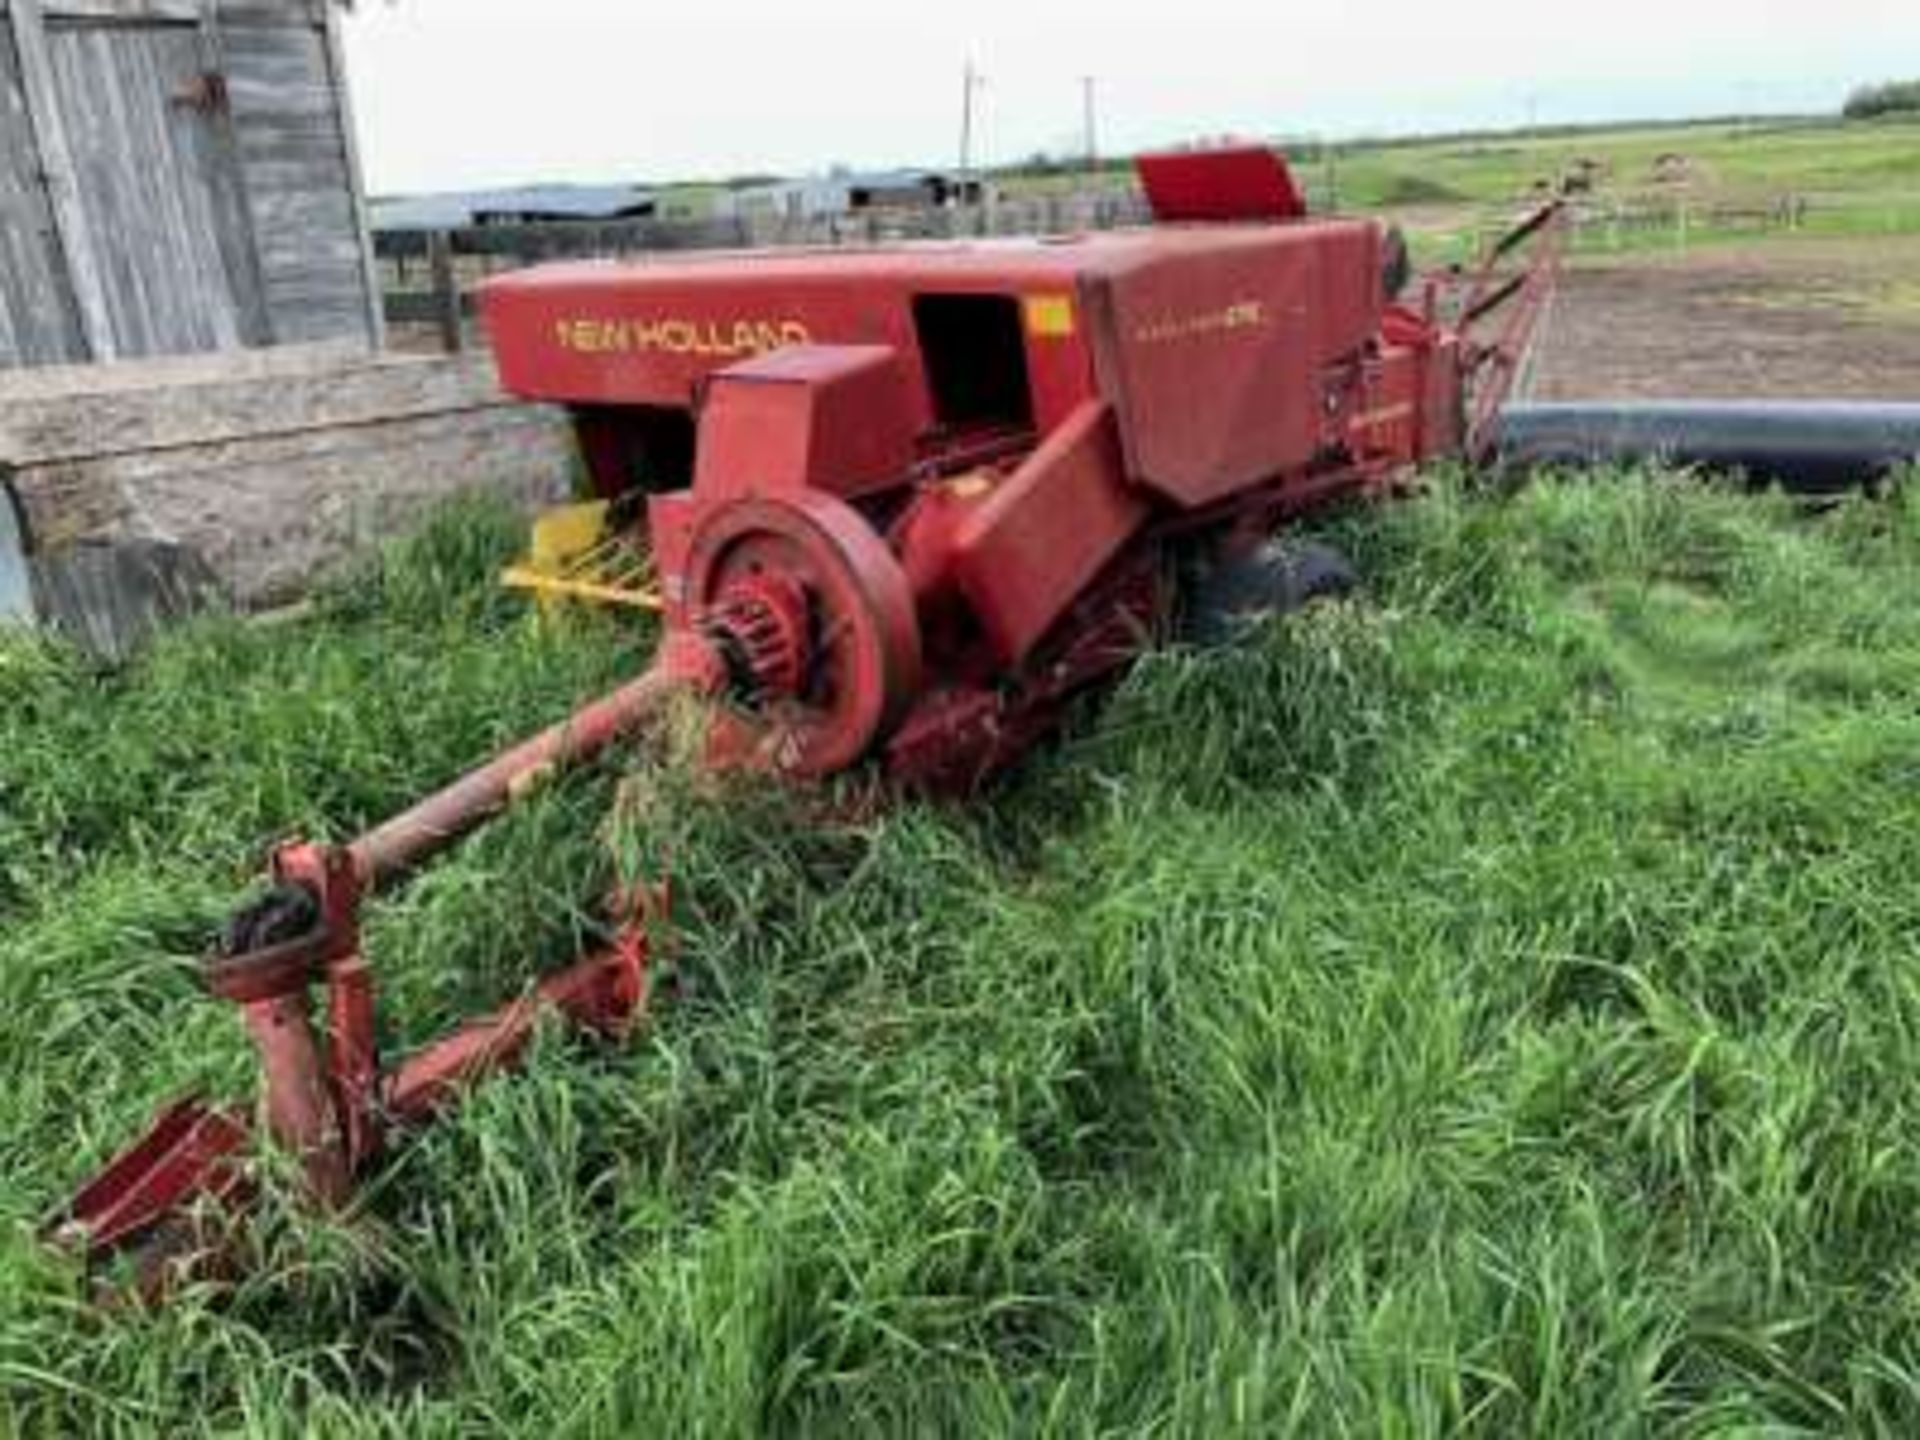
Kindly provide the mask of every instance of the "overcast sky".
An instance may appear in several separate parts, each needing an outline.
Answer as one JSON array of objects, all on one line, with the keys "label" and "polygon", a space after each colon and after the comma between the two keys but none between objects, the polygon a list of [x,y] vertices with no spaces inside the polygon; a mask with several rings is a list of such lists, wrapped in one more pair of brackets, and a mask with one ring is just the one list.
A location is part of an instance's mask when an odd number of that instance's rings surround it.
[{"label": "overcast sky", "polygon": [[958,154],[963,66],[971,58],[987,80],[977,99],[978,158],[990,162],[1081,149],[1081,76],[1095,76],[1102,149],[1113,154],[1201,135],[1363,134],[1665,115],[1833,109],[1857,82],[1920,74],[1920,0],[1622,0],[1576,5],[1543,0],[1019,0],[792,0],[779,4],[720,0],[361,0],[345,32],[368,185],[378,194],[529,180],[646,180],[820,171],[830,165],[953,164]]}]

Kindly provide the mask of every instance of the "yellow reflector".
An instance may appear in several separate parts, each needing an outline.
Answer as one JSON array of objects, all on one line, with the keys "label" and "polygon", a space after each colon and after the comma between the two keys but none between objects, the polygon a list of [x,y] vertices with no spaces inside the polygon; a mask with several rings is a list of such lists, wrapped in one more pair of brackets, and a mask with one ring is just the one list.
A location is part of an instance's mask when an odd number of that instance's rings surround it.
[{"label": "yellow reflector", "polygon": [[1072,298],[1067,295],[1034,295],[1025,298],[1025,319],[1029,334],[1035,338],[1048,339],[1066,338],[1075,334],[1075,318]]}]

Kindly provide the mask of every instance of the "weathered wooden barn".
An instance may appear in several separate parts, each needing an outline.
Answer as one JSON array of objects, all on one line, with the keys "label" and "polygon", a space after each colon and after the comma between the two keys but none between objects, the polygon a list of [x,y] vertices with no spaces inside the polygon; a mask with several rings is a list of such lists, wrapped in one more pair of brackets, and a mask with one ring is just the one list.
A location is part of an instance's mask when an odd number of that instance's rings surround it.
[{"label": "weathered wooden barn", "polygon": [[378,344],[381,323],[332,0],[0,0],[0,368],[170,355],[341,339]]},{"label": "weathered wooden barn", "polygon": [[561,415],[504,398],[486,359],[386,352],[333,0],[0,0],[0,632],[23,623],[58,629],[103,659],[121,660],[169,617],[211,603],[269,607],[412,524],[449,493],[477,489],[532,507],[565,489],[569,433]]}]

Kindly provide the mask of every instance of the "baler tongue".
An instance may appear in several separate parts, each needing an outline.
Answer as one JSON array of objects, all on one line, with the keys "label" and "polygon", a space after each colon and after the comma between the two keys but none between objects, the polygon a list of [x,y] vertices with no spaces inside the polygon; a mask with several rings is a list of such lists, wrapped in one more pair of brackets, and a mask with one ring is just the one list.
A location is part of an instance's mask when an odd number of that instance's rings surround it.
[{"label": "baler tongue", "polygon": [[46,1230],[55,1246],[83,1255],[92,1269],[115,1256],[126,1255],[132,1266],[130,1291],[141,1298],[156,1299],[177,1282],[218,1269],[225,1246],[223,1231],[251,1197],[252,1187],[245,1165],[253,1143],[251,1124],[240,1110],[214,1108],[195,1096],[169,1104],[146,1135],[90,1180]]},{"label": "baler tongue", "polygon": [[[1463,447],[1465,458],[1478,464],[1488,458],[1496,442],[1500,415],[1512,394],[1526,392],[1543,325],[1556,290],[1569,232],[1569,214],[1564,201],[1555,199],[1530,213],[1490,244],[1459,299],[1457,313],[1448,317],[1461,342],[1461,359],[1467,415]],[[1428,319],[1432,321],[1434,307],[1430,297]]]},{"label": "baler tongue", "polygon": [[[635,1023],[647,1000],[648,925],[665,902],[659,893],[617,895],[607,908],[613,939],[490,1016],[475,1020],[388,1068],[376,1049],[374,983],[361,943],[360,916],[365,897],[392,886],[556,773],[589,765],[618,743],[644,732],[676,691],[713,691],[725,681],[722,663],[711,649],[684,644],[669,647],[651,671],[344,846],[294,843],[275,852],[268,894],[237,911],[203,966],[208,989],[239,1007],[260,1057],[265,1136],[299,1162],[308,1193],[324,1207],[341,1207],[394,1132],[425,1121],[480,1078],[516,1062],[542,1014],[553,1010],[589,1031],[618,1035]],[[238,1226],[258,1195],[254,1169],[262,1136],[245,1109],[215,1106],[194,1096],[168,1105],[145,1136],[107,1165],[46,1227],[47,1238],[98,1268],[118,1258],[131,1264],[130,1292],[151,1301],[186,1279],[215,1278],[227,1268]],[[327,1015],[316,1024],[310,991],[324,985]]]}]

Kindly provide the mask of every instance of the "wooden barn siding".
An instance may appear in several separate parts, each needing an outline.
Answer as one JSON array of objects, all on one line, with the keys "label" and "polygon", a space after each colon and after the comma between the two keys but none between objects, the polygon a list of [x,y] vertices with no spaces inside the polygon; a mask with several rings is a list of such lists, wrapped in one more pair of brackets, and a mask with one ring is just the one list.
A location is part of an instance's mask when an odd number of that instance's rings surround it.
[{"label": "wooden barn siding", "polygon": [[0,365],[55,363],[84,357],[85,346],[71,292],[64,277],[63,259],[47,194],[39,175],[39,163],[21,81],[19,60],[8,15],[0,8]]},{"label": "wooden barn siding", "polygon": [[250,202],[274,336],[282,344],[355,336],[369,340],[370,300],[340,104],[334,90],[323,28],[312,20],[309,6],[296,1],[279,6],[222,6],[220,30],[237,133],[243,182]]},{"label": "wooden barn siding", "polygon": [[[325,10],[311,0],[211,0],[211,20],[199,0],[39,0],[46,7],[45,52],[73,175],[70,205],[98,284],[93,331],[114,355],[135,356],[345,339],[377,344],[378,314],[363,237],[344,95],[338,92]],[[0,368],[92,358],[55,219],[39,177],[43,164],[20,78],[9,4],[0,0]],[[227,76],[231,116],[212,119],[172,102],[173,95],[211,62]]]},{"label": "wooden barn siding", "polygon": [[481,357],[370,356],[323,344],[215,357],[174,358],[0,376],[0,456],[12,457],[8,481],[39,554],[60,554],[79,543],[160,540],[193,550],[234,597],[248,606],[283,600],[375,543],[405,532],[435,505],[457,493],[487,493],[532,510],[564,496],[570,474],[571,432],[563,411],[520,403],[501,394],[490,362]]},{"label": "wooden barn siding", "polygon": [[230,264],[227,237],[243,237],[249,221],[214,134],[214,123],[172,97],[202,71],[202,40],[196,28],[172,24],[132,26],[64,24],[48,28],[48,49],[65,121],[80,203],[104,277],[109,320],[119,354],[134,356],[239,348],[249,336],[246,314],[259,303]]}]

